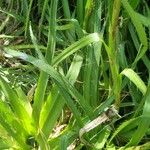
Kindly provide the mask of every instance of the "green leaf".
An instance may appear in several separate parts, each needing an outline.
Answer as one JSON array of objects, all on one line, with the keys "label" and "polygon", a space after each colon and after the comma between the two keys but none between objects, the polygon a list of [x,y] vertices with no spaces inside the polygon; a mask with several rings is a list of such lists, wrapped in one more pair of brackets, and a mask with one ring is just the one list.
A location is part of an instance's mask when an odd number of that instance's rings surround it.
[{"label": "green leaf", "polygon": [[127,0],[122,0],[123,7],[125,8],[128,13],[128,14],[131,18],[132,22],[133,23],[135,27],[141,43],[141,45],[142,43],[141,48],[138,53],[133,63],[133,66],[136,64],[139,59],[141,59],[147,50],[148,49],[148,45],[146,33],[144,27],[143,27],[138,15],[137,14],[130,5]]},{"label": "green leaf", "polygon": [[[50,4],[49,15],[49,20],[48,18],[49,25],[48,34],[47,47],[45,57],[46,62],[49,64],[51,64],[55,50],[56,40],[56,26],[57,8],[58,0],[52,0]],[[33,108],[33,117],[37,126],[39,126],[40,113],[41,111],[44,100],[45,93],[49,77],[47,73],[48,72],[43,72],[43,69],[40,73],[39,79],[37,85],[36,91],[35,92]],[[44,6],[45,4],[47,0],[45,0],[44,2]],[[42,12],[43,16],[44,14],[46,12]],[[43,11],[45,11],[45,8],[43,8]],[[39,32],[39,37],[40,35],[40,30]]]},{"label": "green leaf", "polygon": [[[51,90],[50,94],[47,99],[43,107],[42,108],[40,119],[40,125],[44,134],[48,137],[54,127],[55,124],[59,116],[62,111],[63,107],[65,103],[65,101],[63,97],[61,95],[59,91],[59,88],[55,85],[54,85]],[[83,60],[81,56],[79,55],[75,55],[73,61],[70,66],[69,70],[66,76],[72,85],[74,84],[77,78],[82,64],[82,60]]]},{"label": "green leaf", "polygon": [[147,91],[142,101],[146,102],[145,103],[143,109],[143,111],[142,116],[143,116],[139,122],[138,127],[136,131],[133,135],[133,136],[130,141],[127,145],[128,146],[134,146],[138,144],[146,133],[150,126],[150,114],[149,116],[150,112],[150,85],[147,89]]},{"label": "green leaf", "polygon": [[2,150],[7,149],[9,149],[13,146],[11,144],[7,143],[7,140],[1,139],[0,140],[0,149]]},{"label": "green leaf", "polygon": [[16,13],[5,10],[2,10],[0,7],[0,12],[7,14],[9,16],[14,18],[19,21],[24,22],[25,18],[24,17],[17,14]]},{"label": "green leaf", "polygon": [[31,117],[32,111],[32,107],[28,99],[27,98],[27,97],[21,88],[22,87],[18,87],[14,90],[17,92],[18,98],[20,101],[23,101],[21,102],[23,106]]},{"label": "green leaf", "polygon": [[128,127],[128,129],[131,124],[131,127],[133,123],[139,121],[140,121],[141,117],[136,117],[138,118],[134,118],[124,122],[118,127],[118,130],[117,128],[111,137],[108,144],[112,143],[111,142],[118,134],[119,133]]},{"label": "green leaf", "polygon": [[110,136],[111,131],[109,129],[105,128],[104,131],[103,129],[101,133],[100,131],[100,133],[97,137],[98,139],[96,143],[94,145],[95,148],[91,150],[99,149],[103,149],[107,141],[109,136]]},{"label": "green leaf", "polygon": [[54,127],[63,109],[65,102],[65,101],[61,94],[60,96],[59,89],[56,85],[54,85],[51,90],[51,92],[46,101],[43,107],[42,108],[41,114],[40,117],[40,127],[46,138],[48,138]]},{"label": "green leaf", "polygon": [[150,25],[150,21],[149,17],[147,17],[138,13],[137,14],[137,15],[144,26],[145,25],[147,27],[149,27]]},{"label": "green leaf", "polygon": [[61,93],[66,101],[66,102],[72,111],[75,117],[78,121],[81,126],[82,122],[80,117],[80,113],[77,109],[74,103],[69,94],[71,94],[79,102],[86,112],[87,114],[91,115],[92,110],[85,105],[83,103],[82,97],[78,92],[68,81],[67,79],[60,74],[52,67],[46,63],[41,60],[35,58],[24,53],[19,52],[15,51],[9,49],[9,51],[7,48],[7,53],[8,53],[13,56],[16,57],[20,58],[26,61],[31,63],[37,67],[38,67],[49,74],[52,77],[59,88],[59,90],[63,93]]},{"label": "green leaf", "polygon": [[37,45],[37,40],[33,33],[32,28],[30,23],[30,27],[29,25],[31,39],[33,43],[35,49],[37,53],[39,58],[44,61],[45,59],[39,48],[38,43]]},{"label": "green leaf", "polygon": [[26,138],[28,134],[24,129],[22,124],[20,122],[19,123],[17,119],[6,103],[1,100],[0,101],[0,123],[6,131],[7,131],[9,135],[13,137],[14,139],[21,147],[26,149],[28,147],[25,143]]},{"label": "green leaf", "polygon": [[25,108],[24,106],[24,102],[20,100],[19,99],[16,93],[8,84],[0,75],[0,85],[2,89],[2,90],[10,103],[13,109],[13,110],[17,116],[22,122],[25,128],[28,132],[32,132],[33,130],[33,128],[31,124],[31,117],[28,112]]},{"label": "green leaf", "polygon": [[98,34],[97,33],[94,33],[90,34],[82,38],[78,41],[74,43],[70,46],[64,50],[63,49],[62,54],[61,52],[58,56],[54,57],[53,62],[53,63],[51,64],[56,65],[61,62],[66,58],[74,53],[80,49],[86,46],[87,45],[91,44],[92,43],[100,41],[100,38]]},{"label": "green leaf", "polygon": [[143,96],[146,92],[147,88],[145,84],[142,80],[137,73],[136,73],[131,69],[127,68],[125,69],[120,73],[123,75],[124,75],[132,81],[143,94]]}]

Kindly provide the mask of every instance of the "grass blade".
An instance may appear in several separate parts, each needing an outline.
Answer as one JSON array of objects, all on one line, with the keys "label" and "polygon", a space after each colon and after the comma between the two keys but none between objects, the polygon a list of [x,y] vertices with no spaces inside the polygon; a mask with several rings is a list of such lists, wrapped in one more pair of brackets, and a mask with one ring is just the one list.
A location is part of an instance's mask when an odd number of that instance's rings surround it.
[{"label": "grass blade", "polygon": [[13,137],[20,146],[25,149],[29,149],[26,147],[28,147],[25,143],[25,136],[27,136],[28,135],[26,131],[22,128],[21,124],[19,123],[15,117],[15,115],[13,115],[13,113],[5,103],[0,100],[0,123],[8,133],[9,135]]},{"label": "grass blade", "polygon": [[[57,6],[58,0],[52,0],[51,2],[49,15],[50,15],[49,25],[48,38],[47,48],[45,58],[49,65],[50,64],[51,64],[52,59],[54,54],[56,41],[56,22]],[[37,86],[37,88],[35,92],[33,108],[33,117],[37,126],[39,125],[39,121],[41,109],[43,104],[45,92],[47,86],[48,78],[49,77],[47,73],[42,71],[41,71],[39,79]]]},{"label": "grass blade", "polygon": [[87,112],[87,114],[91,113],[92,111],[91,109],[87,108],[88,107],[81,102],[83,101],[80,101],[81,97],[80,98],[79,94],[73,87],[66,79],[67,78],[65,78],[57,72],[56,72],[54,68],[52,68],[52,67],[41,60],[37,59],[33,57],[20,52],[15,51],[11,50],[8,50],[7,48],[7,53],[11,54],[11,55],[22,59],[26,61],[31,63],[37,67],[38,67],[49,74],[52,77],[59,88],[59,89],[62,93],[62,94],[64,97],[66,101],[66,102],[72,111],[79,123],[81,124],[82,121],[81,120],[79,116],[80,116],[80,112],[77,109],[69,94],[71,93],[73,97],[75,97],[81,105]]},{"label": "grass blade", "polygon": [[134,11],[130,5],[127,0],[122,0],[123,7],[125,8],[131,18],[132,22],[133,23],[135,27],[140,40],[142,44],[141,48],[138,53],[133,63],[133,67],[137,62],[138,60],[142,58],[146,51],[147,51],[148,47],[147,37],[143,26],[142,25],[141,21],[140,21],[138,16],[136,12]]},{"label": "grass blade", "polygon": [[146,102],[145,103],[143,108],[143,112],[142,114],[143,118],[141,118],[141,120],[139,122],[138,127],[136,131],[133,135],[133,136],[130,141],[127,145],[127,147],[130,146],[134,146],[138,144],[146,133],[150,126],[150,120],[149,122],[150,118],[150,114],[149,116],[150,112],[150,85],[147,89],[147,91],[142,101]]},{"label": "grass blade", "polygon": [[78,41],[73,44],[64,50],[63,49],[62,53],[55,57],[53,61],[53,65],[56,65],[72,54],[76,52],[78,50],[86,46],[87,45],[91,44],[92,43],[100,41],[100,38],[98,34],[97,33],[93,33],[91,34],[86,36],[82,38]]},{"label": "grass blade", "polygon": [[123,75],[124,75],[130,79],[137,87],[143,94],[143,96],[146,92],[147,88],[145,84],[142,80],[137,73],[136,73],[131,69],[125,68],[127,69],[125,69],[120,73]]},{"label": "grass blade", "polygon": [[32,132],[33,130],[31,123],[31,117],[23,106],[24,105],[22,101],[20,101],[16,93],[14,92],[16,91],[13,91],[5,80],[0,76],[0,85],[2,89],[2,90],[10,103],[13,109],[13,110],[18,117],[22,122],[25,128],[28,132]]}]

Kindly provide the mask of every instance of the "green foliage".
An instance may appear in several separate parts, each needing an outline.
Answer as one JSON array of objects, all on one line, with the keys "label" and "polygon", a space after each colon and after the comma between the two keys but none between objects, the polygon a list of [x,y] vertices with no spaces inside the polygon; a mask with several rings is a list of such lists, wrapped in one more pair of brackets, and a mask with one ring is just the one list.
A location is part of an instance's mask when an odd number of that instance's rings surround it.
[{"label": "green foliage", "polygon": [[150,23],[149,19],[150,15],[150,10],[148,0],[130,0],[76,0],[72,1],[66,0],[39,0],[7,1],[1,0],[0,3],[0,149],[16,149],[20,150],[37,149],[45,150],[88,149],[92,150],[99,149],[144,149],[150,149],[150,145],[149,141],[150,137],[149,129],[150,125],[150,110],[149,106],[150,94],[150,64],[149,53]]}]

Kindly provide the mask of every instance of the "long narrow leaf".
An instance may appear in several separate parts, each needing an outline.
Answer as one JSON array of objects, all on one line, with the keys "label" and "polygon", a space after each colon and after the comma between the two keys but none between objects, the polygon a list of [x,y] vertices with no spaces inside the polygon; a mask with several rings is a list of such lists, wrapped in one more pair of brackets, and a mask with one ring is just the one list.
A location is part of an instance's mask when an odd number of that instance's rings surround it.
[{"label": "long narrow leaf", "polygon": [[145,102],[143,110],[143,115],[142,113],[143,118],[141,118],[141,121],[140,119],[138,127],[136,131],[133,135],[131,140],[130,141],[127,145],[128,146],[134,146],[138,144],[146,133],[150,126],[150,114],[149,116],[150,112],[150,85],[147,89],[147,91],[143,99],[144,99],[143,101]]},{"label": "long narrow leaf", "polygon": [[70,46],[64,50],[63,49],[62,53],[55,57],[53,61],[53,65],[56,65],[72,54],[78,50],[86,46],[87,45],[91,44],[92,43],[100,41],[100,38],[98,34],[97,33],[93,33],[91,34],[86,36],[81,39]]},{"label": "long narrow leaf", "polygon": [[123,7],[125,8],[131,18],[132,22],[133,23],[135,27],[140,40],[142,44],[142,46],[137,55],[134,61],[133,66],[136,62],[137,63],[138,60],[141,59],[141,58],[145,53],[147,51],[148,47],[147,37],[143,26],[142,25],[142,24],[137,14],[132,8],[127,0],[122,0]]},{"label": "long narrow leaf", "polygon": [[92,110],[85,105],[83,104],[82,97],[73,87],[66,79],[57,72],[52,67],[41,60],[35,58],[26,54],[12,50],[8,50],[7,48],[7,53],[11,54],[12,56],[20,58],[31,63],[37,67],[38,67],[49,74],[55,81],[59,88],[59,89],[62,93],[66,101],[66,102],[70,108],[73,112],[76,118],[80,123],[82,122],[79,116],[80,116],[80,114],[73,102],[68,94],[71,93],[73,97],[75,97],[84,109],[86,112],[87,110],[87,114],[91,115]]}]

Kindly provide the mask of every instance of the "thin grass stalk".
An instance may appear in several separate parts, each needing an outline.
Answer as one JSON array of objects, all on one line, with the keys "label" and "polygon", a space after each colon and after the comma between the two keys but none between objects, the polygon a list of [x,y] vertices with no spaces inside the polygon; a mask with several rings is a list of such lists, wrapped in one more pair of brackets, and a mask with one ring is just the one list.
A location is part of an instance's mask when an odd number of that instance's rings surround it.
[{"label": "thin grass stalk", "polygon": [[71,18],[71,16],[69,7],[68,0],[62,0],[63,10],[65,19],[66,18]]},{"label": "thin grass stalk", "polygon": [[48,4],[48,0],[45,0],[43,6],[41,17],[39,23],[39,38],[41,34],[41,27],[45,16],[46,8]]},{"label": "thin grass stalk", "polygon": [[[56,22],[57,8],[58,0],[52,0],[51,2],[50,9],[50,13],[49,11],[50,17],[49,26],[48,41],[46,53],[45,57],[48,64],[51,64],[52,60],[54,54],[56,41],[55,42],[56,36]],[[44,99],[45,91],[47,86],[48,78],[49,77],[48,74],[42,71],[40,74],[40,75],[37,88],[35,93],[33,109],[33,117],[37,126],[39,125],[39,119],[42,106]]]},{"label": "thin grass stalk", "polygon": [[77,17],[81,26],[83,25],[84,11],[84,1],[83,0],[81,1],[82,0],[77,0]]},{"label": "thin grass stalk", "polygon": [[121,87],[120,89],[121,84],[120,81],[121,83],[120,79],[121,81],[119,74],[119,68],[117,60],[117,53],[116,40],[116,36],[118,28],[118,22],[120,10],[121,4],[121,0],[114,0],[113,7],[113,11],[112,15],[111,24],[109,30],[109,46],[110,50],[108,55],[110,64],[111,72],[112,73],[113,87],[114,93],[116,98],[115,103],[115,105],[118,109],[120,105],[120,91]]},{"label": "thin grass stalk", "polygon": [[29,4],[29,6],[26,16],[27,14],[25,22],[25,38],[27,35],[29,25],[30,15],[32,7],[33,1],[34,0],[31,0]]},{"label": "thin grass stalk", "polygon": [[[63,11],[64,13],[64,18],[69,19],[71,18],[71,15],[69,5],[68,0],[62,0]],[[75,41],[74,38],[75,40],[75,35],[73,30],[71,29],[65,31],[66,37],[68,37],[69,41],[72,43],[76,42]]]}]

